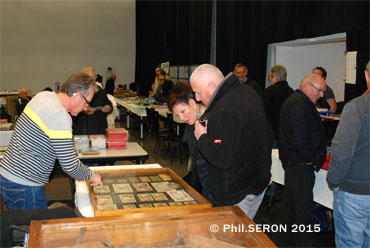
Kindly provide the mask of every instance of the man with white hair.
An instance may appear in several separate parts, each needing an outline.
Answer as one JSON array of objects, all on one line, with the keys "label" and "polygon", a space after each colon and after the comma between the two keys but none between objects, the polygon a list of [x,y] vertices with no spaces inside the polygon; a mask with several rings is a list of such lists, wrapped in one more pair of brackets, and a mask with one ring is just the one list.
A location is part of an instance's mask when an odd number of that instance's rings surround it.
[{"label": "man with white hair", "polygon": [[370,160],[370,84],[369,72],[370,60],[365,68],[365,74],[368,90],[361,96],[347,103],[344,108],[331,147],[331,156],[328,173],[328,182],[334,189],[334,221],[336,236],[336,247],[370,247],[370,174],[369,170]]},{"label": "man with white hair", "polygon": [[215,199],[216,206],[237,205],[244,211],[249,218],[253,219],[260,205],[271,177],[271,155],[272,135],[269,129],[262,101],[258,94],[250,87],[244,84],[239,84],[239,79],[231,72],[225,78],[217,67],[209,64],[202,64],[192,74],[190,80],[191,86],[196,96],[196,100],[206,105],[206,110],[199,120],[195,122],[195,136],[198,142],[197,146],[200,152],[209,163],[209,177],[211,193]]}]

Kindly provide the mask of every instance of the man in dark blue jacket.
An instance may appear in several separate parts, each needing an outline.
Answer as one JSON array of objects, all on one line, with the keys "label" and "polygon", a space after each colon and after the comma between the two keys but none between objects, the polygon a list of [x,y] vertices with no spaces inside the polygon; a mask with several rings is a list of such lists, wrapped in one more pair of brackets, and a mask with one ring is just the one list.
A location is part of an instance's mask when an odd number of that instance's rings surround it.
[{"label": "man in dark blue jacket", "polygon": [[217,67],[207,64],[203,64],[194,71],[190,79],[192,88],[196,95],[196,99],[206,105],[206,109],[200,120],[195,123],[195,136],[198,141],[198,149],[209,163],[209,176],[211,193],[215,199],[217,206],[238,205],[252,220],[255,216],[271,177],[271,156],[272,132],[269,128],[262,100],[252,88],[246,85],[240,85],[237,77],[230,72],[225,78]]}]

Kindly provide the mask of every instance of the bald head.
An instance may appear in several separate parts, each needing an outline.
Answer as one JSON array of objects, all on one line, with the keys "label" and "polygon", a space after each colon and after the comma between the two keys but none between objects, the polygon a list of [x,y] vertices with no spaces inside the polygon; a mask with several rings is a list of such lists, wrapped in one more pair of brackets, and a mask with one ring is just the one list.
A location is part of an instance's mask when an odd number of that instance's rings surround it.
[{"label": "bald head", "polygon": [[95,69],[90,66],[86,66],[88,67],[84,67],[82,71],[83,72],[89,75],[94,81],[95,83],[96,77],[96,73]]},{"label": "bald head", "polygon": [[222,73],[216,66],[208,64],[203,64],[196,68],[192,74],[190,78],[190,83],[193,90],[195,94],[197,101],[201,101],[203,104],[207,105],[215,91],[224,78]]},{"label": "bald head", "polygon": [[21,97],[23,99],[28,100],[29,93],[28,95],[28,90],[24,88],[22,88],[18,91],[19,97]]},{"label": "bald head", "polygon": [[324,97],[324,92],[326,89],[326,85],[325,80],[321,75],[317,74],[307,74],[301,82],[300,87],[301,91],[305,93],[314,104],[316,104],[317,100],[323,97]]}]

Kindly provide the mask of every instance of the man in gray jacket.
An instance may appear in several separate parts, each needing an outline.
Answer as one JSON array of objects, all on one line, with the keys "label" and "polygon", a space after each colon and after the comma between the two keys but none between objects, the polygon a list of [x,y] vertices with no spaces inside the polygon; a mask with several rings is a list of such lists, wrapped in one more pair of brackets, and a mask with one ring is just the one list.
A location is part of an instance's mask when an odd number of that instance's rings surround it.
[{"label": "man in gray jacket", "polygon": [[[336,247],[370,247],[370,175],[369,171],[370,159],[370,128],[369,124],[370,120],[370,88],[363,95],[353,100],[346,104],[344,109],[332,143],[330,165],[329,163],[328,180],[329,184],[334,188],[334,220],[336,235]],[[370,87],[369,71],[370,61],[366,65],[365,76],[368,88]]]}]

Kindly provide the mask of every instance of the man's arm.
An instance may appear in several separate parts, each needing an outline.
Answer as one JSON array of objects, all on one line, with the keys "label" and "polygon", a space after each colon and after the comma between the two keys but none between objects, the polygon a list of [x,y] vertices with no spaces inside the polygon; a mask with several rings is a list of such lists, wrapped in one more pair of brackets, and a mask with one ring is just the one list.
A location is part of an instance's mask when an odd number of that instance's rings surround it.
[{"label": "man's arm", "polygon": [[[337,108],[337,104],[335,98],[330,98],[332,99],[326,99],[327,104],[328,102],[329,107],[329,111],[334,112],[336,112]],[[329,114],[329,116],[335,116],[335,114]]]},{"label": "man's arm", "polygon": [[198,149],[207,160],[213,165],[222,169],[227,169],[235,163],[236,155],[238,151],[238,145],[240,142],[242,125],[239,121],[235,119],[235,114],[225,109],[213,114],[211,118],[207,122],[206,134],[202,130],[204,127],[198,122],[196,123],[195,130],[195,135],[198,140]]},{"label": "man's arm", "polygon": [[93,185],[101,185],[102,183],[99,175],[95,174],[78,159],[77,154],[74,148],[72,139],[52,139],[51,141],[55,151],[57,157],[61,166],[62,170],[73,178],[80,181],[91,179]]}]

